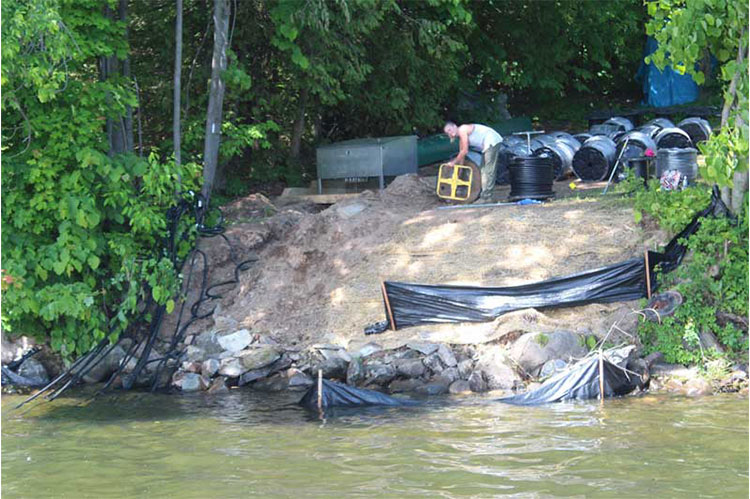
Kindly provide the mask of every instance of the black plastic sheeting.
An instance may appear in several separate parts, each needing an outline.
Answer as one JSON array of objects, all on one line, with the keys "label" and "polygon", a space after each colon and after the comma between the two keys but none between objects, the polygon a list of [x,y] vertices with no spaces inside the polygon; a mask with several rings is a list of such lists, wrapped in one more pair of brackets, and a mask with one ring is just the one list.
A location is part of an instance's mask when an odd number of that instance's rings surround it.
[{"label": "black plastic sheeting", "polygon": [[[536,390],[508,397],[498,399],[499,401],[516,405],[535,405],[562,401],[594,399],[600,397],[600,373],[598,356],[592,356],[582,360],[572,368],[558,373],[546,381]],[[602,359],[602,365],[604,397],[623,396],[643,386],[639,375],[624,369],[606,359]]]},{"label": "black plastic sheeting", "polygon": [[[547,308],[634,300],[647,296],[646,271],[646,259],[641,256],[612,265],[572,275],[520,286],[499,287],[448,286],[415,284],[384,281],[384,301],[387,320],[367,326],[364,334],[378,334],[386,330],[426,324],[492,321],[499,316],[510,311],[527,308]],[[658,288],[656,265],[664,274],[673,270],[681,263],[687,250],[683,241],[698,230],[702,218],[711,215],[728,215],[728,210],[719,197],[718,188],[714,188],[712,199],[708,207],[695,215],[691,223],[665,246],[662,252],[648,252],[648,268],[652,292]]]},{"label": "black plastic sheeting", "polygon": [[[322,380],[323,392],[321,403],[322,409],[337,407],[387,406],[412,406],[420,404],[416,401],[405,399],[398,399],[373,390],[356,388],[351,386],[324,379]],[[299,402],[299,405],[311,410],[318,410],[318,387],[316,383],[308,390]]]}]

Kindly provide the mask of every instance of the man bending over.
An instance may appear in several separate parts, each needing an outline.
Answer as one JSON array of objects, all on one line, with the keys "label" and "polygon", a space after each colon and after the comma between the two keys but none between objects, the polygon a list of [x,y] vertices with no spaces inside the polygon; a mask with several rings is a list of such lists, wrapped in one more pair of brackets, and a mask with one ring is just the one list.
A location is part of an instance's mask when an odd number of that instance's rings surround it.
[{"label": "man bending over", "polygon": [[459,138],[459,154],[447,164],[452,165],[461,165],[470,150],[482,153],[482,160],[479,166],[481,174],[481,188],[480,201],[485,202],[490,201],[495,182],[497,161],[500,144],[503,140],[501,135],[491,128],[481,124],[464,124],[460,126],[449,120],[444,127],[444,131],[452,141],[457,137]]}]

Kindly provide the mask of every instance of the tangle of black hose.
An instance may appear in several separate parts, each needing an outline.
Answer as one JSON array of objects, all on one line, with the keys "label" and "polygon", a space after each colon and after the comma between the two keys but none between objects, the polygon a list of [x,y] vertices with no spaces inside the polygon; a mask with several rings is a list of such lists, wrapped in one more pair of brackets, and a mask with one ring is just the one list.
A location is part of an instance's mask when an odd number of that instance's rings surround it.
[{"label": "tangle of black hose", "polygon": [[[184,352],[179,347],[188,328],[196,321],[211,316],[215,308],[205,312],[200,311],[202,305],[208,301],[222,298],[214,289],[238,284],[240,272],[247,270],[258,258],[251,258],[238,262],[233,245],[224,234],[224,219],[220,209],[214,208],[219,218],[214,225],[206,225],[207,211],[201,194],[192,197],[180,198],[177,204],[167,211],[168,232],[163,245],[158,251],[166,251],[174,267],[174,272],[180,272],[189,257],[191,261],[187,273],[188,277],[183,286],[186,292],[190,290],[196,259],[200,258],[203,264],[199,298],[190,307],[190,318],[182,325],[186,300],[181,300],[180,310],[177,323],[168,349],[161,358],[149,360],[149,356],[158,337],[162,321],[166,313],[166,305],[156,304],[150,293],[141,313],[132,324],[127,334],[123,334],[111,345],[108,338],[103,339],[88,352],[79,358],[66,370],[37,392],[16,406],[21,406],[56,388],[46,399],[52,401],[69,388],[79,383],[83,377],[100,363],[111,351],[126,338],[132,341],[117,369],[109,378],[97,395],[109,389],[117,378],[121,377],[123,389],[132,389],[147,364],[158,363],[151,376],[150,390],[154,391],[159,388],[160,375],[163,369],[170,369],[168,380],[177,367],[177,362]],[[235,266],[233,278],[208,286],[209,265],[205,253],[197,248],[197,241],[183,259],[179,257],[178,247],[180,242],[189,240],[189,231],[180,232],[180,222],[189,212],[194,220],[198,237],[221,237],[228,245],[231,259]],[[148,334],[139,339],[138,331],[150,310],[154,317],[148,324]],[[138,361],[132,372],[123,376],[123,371],[142,346]],[[170,359],[174,360],[171,366],[167,365]]]}]

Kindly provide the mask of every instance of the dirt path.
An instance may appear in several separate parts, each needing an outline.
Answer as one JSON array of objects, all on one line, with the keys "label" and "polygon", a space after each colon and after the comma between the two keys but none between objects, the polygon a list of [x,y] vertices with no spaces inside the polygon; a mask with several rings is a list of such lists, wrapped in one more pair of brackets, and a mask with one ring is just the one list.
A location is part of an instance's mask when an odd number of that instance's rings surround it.
[{"label": "dirt path", "polygon": [[[315,214],[292,209],[283,210],[259,225],[233,227],[234,237],[250,239],[261,260],[241,277],[241,284],[223,298],[215,323],[236,325],[269,335],[282,344],[304,346],[316,343],[335,343],[351,349],[374,339],[386,347],[394,347],[414,339],[463,343],[494,341],[509,333],[561,329],[604,335],[615,318],[626,319],[636,303],[585,306],[551,311],[521,311],[505,315],[493,323],[413,327],[372,337],[363,335],[365,325],[385,319],[379,284],[385,279],[430,284],[458,284],[496,286],[516,285],[561,276],[613,263],[642,254],[645,246],[652,247],[659,234],[646,234],[634,223],[632,210],[616,199],[561,199],[542,205],[443,210],[428,182],[416,176],[398,177],[383,193],[367,192]],[[219,265],[216,275],[229,272]],[[248,236],[253,231],[260,231],[265,236]]]}]

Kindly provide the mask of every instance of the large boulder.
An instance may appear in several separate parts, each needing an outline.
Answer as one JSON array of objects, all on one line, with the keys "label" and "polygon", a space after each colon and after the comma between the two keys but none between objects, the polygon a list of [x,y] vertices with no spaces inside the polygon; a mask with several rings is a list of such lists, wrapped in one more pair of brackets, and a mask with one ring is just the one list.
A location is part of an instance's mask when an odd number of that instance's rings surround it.
[{"label": "large boulder", "polygon": [[363,365],[364,371],[365,384],[372,384],[381,386],[386,384],[395,378],[397,374],[396,370],[392,365],[376,361],[371,362],[365,362],[364,367]]},{"label": "large boulder", "polygon": [[529,375],[538,376],[543,365],[551,359],[561,359],[566,362],[581,358],[586,355],[587,351],[583,344],[581,337],[570,331],[559,330],[548,334],[542,333],[528,333],[522,336],[515,342],[510,350],[510,358]]},{"label": "large boulder", "polygon": [[247,329],[242,329],[231,333],[221,334],[217,334],[216,340],[223,350],[233,352],[239,352],[249,346],[252,341],[252,337],[250,333]]},{"label": "large boulder", "polygon": [[262,368],[271,365],[281,357],[281,353],[273,346],[263,346],[244,351],[238,356],[246,370],[253,370]]},{"label": "large boulder", "polygon": [[478,355],[478,359],[475,368],[483,373],[483,378],[486,383],[486,389],[491,390],[500,389],[507,390],[512,389],[516,381],[520,379],[516,372],[511,366],[511,362],[507,355],[506,351],[499,345],[494,345],[484,348]]},{"label": "large boulder", "polygon": [[103,381],[112,374],[115,370],[119,368],[120,362],[127,356],[125,351],[119,344],[110,350],[107,348],[94,359],[90,365],[95,365],[83,377],[83,381],[87,383],[95,383]]},{"label": "large boulder", "polygon": [[399,376],[403,376],[409,378],[420,378],[425,374],[426,368],[423,362],[419,359],[398,359],[393,364]]}]

